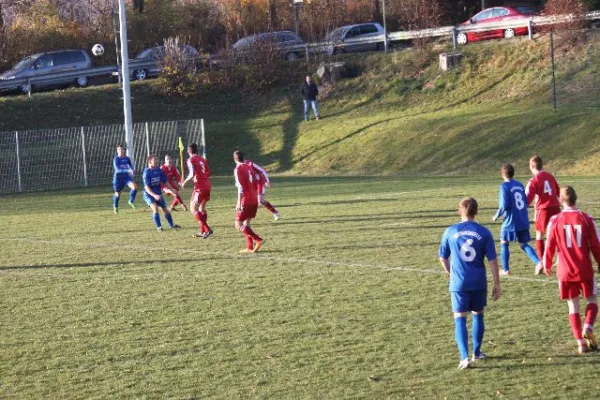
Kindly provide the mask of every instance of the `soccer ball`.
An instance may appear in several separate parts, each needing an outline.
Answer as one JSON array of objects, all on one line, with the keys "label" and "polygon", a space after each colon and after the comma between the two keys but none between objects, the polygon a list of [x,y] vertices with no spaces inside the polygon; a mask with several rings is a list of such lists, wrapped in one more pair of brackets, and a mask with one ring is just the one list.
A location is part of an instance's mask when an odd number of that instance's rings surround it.
[{"label": "soccer ball", "polygon": [[92,52],[94,56],[100,56],[104,54],[104,47],[100,44],[95,44],[92,48]]}]

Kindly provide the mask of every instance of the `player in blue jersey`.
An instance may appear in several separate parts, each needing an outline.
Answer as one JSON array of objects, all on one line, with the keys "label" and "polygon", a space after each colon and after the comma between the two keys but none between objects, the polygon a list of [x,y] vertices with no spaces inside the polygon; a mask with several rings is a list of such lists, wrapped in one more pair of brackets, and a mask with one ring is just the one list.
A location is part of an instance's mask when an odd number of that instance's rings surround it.
[{"label": "player in blue jersey", "polygon": [[[490,231],[475,221],[478,209],[478,204],[474,198],[464,198],[459,205],[459,212],[462,222],[448,228],[443,235],[439,250],[440,261],[450,280],[449,288],[451,295],[452,310],[454,314],[455,328],[455,337],[461,358],[458,368],[465,369],[469,367],[471,362],[488,358],[485,354],[480,351],[484,333],[484,308],[487,304],[487,282],[484,258],[488,258],[494,282],[492,292],[492,299],[497,300],[501,294],[498,264],[496,258],[496,251],[493,237]],[[473,356],[469,360],[468,334],[466,316],[468,312],[472,313]]]},{"label": "player in blue jersey", "polygon": [[159,165],[158,158],[155,156],[148,156],[148,166],[143,173],[143,180],[144,188],[143,197],[147,205],[152,209],[153,215],[153,219],[158,231],[162,231],[161,221],[158,209],[161,208],[170,228],[179,228],[179,226],[173,223],[172,216],[168,210],[164,199],[162,196],[162,189],[163,185],[174,190],[174,189],[169,182],[168,178]]},{"label": "player in blue jersey", "polygon": [[113,180],[113,187],[114,191],[113,200],[113,211],[118,214],[118,210],[120,195],[125,186],[130,187],[129,199],[128,204],[134,209],[136,208],[134,202],[138,188],[137,184],[133,181],[133,177],[135,174],[134,166],[129,157],[126,156],[126,149],[121,143],[117,147],[117,154],[113,160],[114,173]]},{"label": "player in blue jersey", "polygon": [[502,272],[503,275],[510,275],[509,261],[510,257],[509,247],[509,243],[517,241],[522,249],[535,265],[535,273],[538,274],[542,271],[543,266],[534,249],[528,244],[531,239],[529,230],[530,226],[527,207],[527,198],[524,186],[519,182],[513,179],[515,171],[511,164],[504,164],[500,170],[501,175],[504,181],[499,188],[499,206],[498,210],[494,216],[492,221],[496,221],[499,217],[503,217],[503,221],[500,232]]}]

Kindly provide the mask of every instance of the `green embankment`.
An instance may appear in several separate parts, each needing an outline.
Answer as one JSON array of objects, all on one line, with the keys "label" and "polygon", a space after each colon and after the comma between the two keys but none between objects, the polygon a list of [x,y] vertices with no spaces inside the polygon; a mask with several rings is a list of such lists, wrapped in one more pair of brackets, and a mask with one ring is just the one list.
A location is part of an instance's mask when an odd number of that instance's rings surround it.
[{"label": "green embankment", "polygon": [[[209,152],[213,169],[218,173],[229,173],[231,152],[236,147],[244,149],[255,160],[267,166],[271,171],[284,174],[424,174],[487,173],[495,171],[501,162],[515,162],[518,169],[523,170],[531,153],[539,153],[555,172],[573,174],[595,174],[599,170],[600,124],[598,93],[599,82],[600,35],[591,32],[584,42],[574,45],[563,44],[556,51],[557,68],[558,110],[552,110],[550,56],[548,35],[531,42],[525,39],[472,44],[463,48],[464,60],[460,67],[444,74],[437,70],[437,54],[446,49],[439,47],[425,54],[410,49],[388,54],[353,55],[346,58],[356,76],[324,90],[321,97],[322,121],[302,121],[299,83],[293,82],[286,88],[278,88],[265,95],[219,94],[208,97],[185,99],[165,98],[155,93],[156,81],[133,84],[134,117],[137,121],[198,118],[206,118]],[[117,123],[121,121],[122,111],[118,86],[112,85],[79,90],[74,89],[36,94],[31,101],[23,95],[0,98],[0,131]]]}]

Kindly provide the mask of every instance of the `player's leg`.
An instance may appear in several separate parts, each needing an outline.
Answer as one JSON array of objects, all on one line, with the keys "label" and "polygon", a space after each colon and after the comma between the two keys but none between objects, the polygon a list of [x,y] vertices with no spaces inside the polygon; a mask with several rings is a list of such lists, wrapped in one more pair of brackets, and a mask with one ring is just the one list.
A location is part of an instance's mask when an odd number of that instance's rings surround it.
[{"label": "player's leg", "polygon": [[243,221],[239,220],[240,216],[240,212],[238,212],[236,216],[235,225],[236,230],[238,230],[243,233],[246,238],[246,248],[240,250],[240,253],[251,253],[253,250],[254,244],[253,240],[251,236],[245,232],[245,221]]},{"label": "player's leg", "polygon": [[125,185],[123,181],[119,179],[114,179],[113,182],[113,188],[114,192],[113,197],[113,210],[116,215],[118,212],[119,203],[121,191],[122,191]]},{"label": "player's leg", "polygon": [[153,215],[152,216],[157,230],[162,231],[162,227],[158,206],[155,202],[150,202],[148,205],[152,211]]},{"label": "player's leg", "polygon": [[536,246],[537,254],[540,259],[543,259],[544,249],[545,248],[544,241],[544,233],[541,231],[537,231],[536,229]]},{"label": "player's leg", "polygon": [[593,332],[593,328],[598,314],[597,295],[597,283],[595,279],[588,282],[585,282],[583,287],[584,297],[586,297],[587,304],[585,312],[585,319],[583,329],[583,337],[587,342],[588,346],[593,350],[598,350],[598,342]]},{"label": "player's leg", "polygon": [[[510,275],[510,269],[509,262],[510,258],[509,241],[505,240],[501,240],[501,250],[500,252],[502,265],[502,269],[501,274],[506,275]],[[501,238],[503,234],[504,233],[501,233]]]},{"label": "player's leg", "polygon": [[171,229],[180,228],[180,226],[175,224],[174,223],[171,214],[167,208],[166,203],[163,197],[161,196],[160,200],[156,201],[157,206],[161,209],[169,226]]},{"label": "player's leg", "polygon": [[275,220],[279,219],[279,214],[278,212],[272,204],[266,200],[265,194],[265,190],[264,187],[258,195],[258,200],[261,205],[262,205],[274,216]]},{"label": "player's leg", "polygon": [[546,210],[542,209],[543,210],[535,210],[535,219],[536,241],[536,248],[539,259],[543,259],[544,249],[544,235],[547,224],[546,217]]},{"label": "player's leg", "polygon": [[199,238],[204,238],[204,233],[202,230],[202,221],[201,214],[199,210],[200,206],[200,191],[194,188],[190,201],[190,210],[195,219],[199,225],[199,232],[197,232],[192,236]]},{"label": "player's leg", "polygon": [[136,209],[134,202],[137,194],[138,188],[137,184],[132,180],[127,181],[127,185],[130,189],[129,198],[128,204],[134,209]]},{"label": "player's leg", "polygon": [[530,260],[534,263],[535,267],[535,274],[538,275],[543,272],[543,265],[538,257],[535,250],[528,244],[531,239],[529,230],[525,230],[517,232],[517,238],[519,242],[521,249],[526,253]]},{"label": "player's leg", "polygon": [[484,310],[487,304],[487,290],[472,291],[471,298],[471,302],[472,316],[472,326],[473,352],[472,361],[483,360],[487,358],[487,355],[481,351],[485,329],[484,320]]},{"label": "player's leg", "polygon": [[579,311],[579,287],[574,285],[573,282],[564,282],[560,281],[559,285],[561,297],[567,301],[569,312],[569,321],[572,331],[573,336],[578,344],[578,351],[580,354],[588,351],[588,347],[584,339],[583,340],[581,317]]},{"label": "player's leg", "polygon": [[201,221],[201,231],[204,232],[204,238],[207,238],[213,234],[213,231],[208,224],[207,221],[208,218],[206,204],[207,206],[208,198],[207,200],[205,196],[201,202],[199,206],[199,210]]},{"label": "player's leg", "polygon": [[455,339],[459,351],[460,357],[459,369],[465,369],[469,367],[470,362],[469,358],[468,335],[466,316],[468,311],[470,299],[469,298],[468,292],[451,292],[451,297],[452,309],[454,317],[455,331]]}]

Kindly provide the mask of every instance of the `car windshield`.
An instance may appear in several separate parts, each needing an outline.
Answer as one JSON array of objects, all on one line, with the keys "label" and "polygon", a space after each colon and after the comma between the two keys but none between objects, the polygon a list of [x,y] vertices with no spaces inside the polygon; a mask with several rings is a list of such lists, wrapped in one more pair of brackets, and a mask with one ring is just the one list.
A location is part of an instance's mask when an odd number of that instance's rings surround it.
[{"label": "car windshield", "polygon": [[256,40],[255,36],[248,36],[250,37],[246,37],[239,40],[232,45],[232,48],[236,49],[237,48],[242,48],[250,46]]},{"label": "car windshield", "polygon": [[338,28],[329,33],[325,38],[326,40],[330,40],[340,38],[343,34],[343,32],[348,28],[342,27],[340,28]]},{"label": "car windshield", "polygon": [[521,12],[520,13],[528,15],[533,14],[535,13],[534,9],[530,7],[524,6],[519,6],[521,7],[516,7],[517,11]]},{"label": "car windshield", "polygon": [[39,58],[39,55],[33,55],[35,56],[30,56],[18,62],[13,68],[15,70],[25,69],[30,67],[34,63],[37,58]]}]

